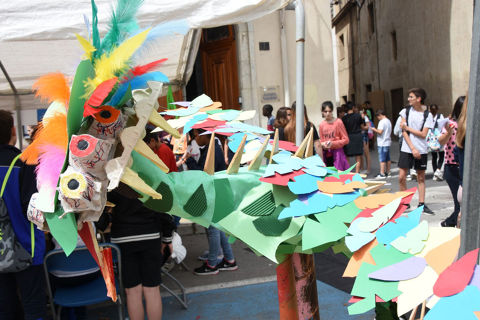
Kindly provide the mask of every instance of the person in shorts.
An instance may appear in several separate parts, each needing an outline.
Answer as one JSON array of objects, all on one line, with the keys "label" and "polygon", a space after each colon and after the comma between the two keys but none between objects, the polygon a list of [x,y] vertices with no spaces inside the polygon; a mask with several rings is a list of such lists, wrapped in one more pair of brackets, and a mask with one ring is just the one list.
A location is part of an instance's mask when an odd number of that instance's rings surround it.
[{"label": "person in shorts", "polygon": [[118,245],[121,252],[122,278],[125,288],[129,319],[134,320],[145,319],[142,295],[145,300],[145,308],[148,319],[162,319],[162,302],[160,292],[161,274],[160,272],[163,260],[167,258],[172,251],[172,233],[175,227],[172,216],[165,213],[155,212],[147,208],[126,185],[121,184],[118,189],[108,193],[108,200],[115,204],[111,217],[111,242]]},{"label": "person in shorts", "polygon": [[342,119],[348,135],[349,141],[347,145],[343,148],[347,157],[355,157],[355,161],[357,164],[355,170],[356,174],[360,172],[360,164],[362,160],[363,152],[363,143],[362,130],[367,130],[368,128],[365,124],[360,114],[354,111],[354,104],[350,100],[347,104],[347,113]]},{"label": "person in shorts", "polygon": [[402,129],[403,139],[399,160],[399,185],[401,191],[406,190],[406,178],[408,170],[413,167],[417,173],[417,177],[419,197],[419,201],[418,206],[423,206],[423,212],[429,214],[435,214],[425,204],[425,172],[427,168],[427,156],[428,154],[426,137],[429,129],[433,128],[434,125],[433,118],[424,104],[426,93],[424,89],[420,88],[414,88],[409,90],[408,98],[409,106],[400,112],[401,119],[400,128]]},{"label": "person in shorts", "polygon": [[377,110],[376,115],[378,120],[379,120],[377,128],[372,127],[371,130],[377,134],[377,143],[378,153],[380,165],[380,171],[379,175],[377,175],[376,179],[383,179],[387,177],[390,171],[391,166],[390,153],[391,140],[392,126],[391,122],[386,116],[384,110]]}]

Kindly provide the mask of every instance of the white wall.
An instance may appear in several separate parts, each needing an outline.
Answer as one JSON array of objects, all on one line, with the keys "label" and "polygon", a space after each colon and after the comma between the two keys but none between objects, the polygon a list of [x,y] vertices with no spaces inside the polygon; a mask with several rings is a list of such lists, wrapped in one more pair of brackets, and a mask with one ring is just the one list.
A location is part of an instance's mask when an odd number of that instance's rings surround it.
[{"label": "white wall", "polygon": [[[305,53],[305,102],[310,120],[317,126],[321,120],[321,103],[326,100],[334,100],[335,96],[334,87],[333,64],[331,33],[331,24],[330,9],[328,1],[323,1],[305,0],[306,24]],[[283,78],[280,45],[280,23],[279,13],[277,12],[254,21],[255,61],[258,87],[267,87],[278,86],[280,91],[280,101],[270,102],[274,107],[274,114],[279,107],[285,105],[283,93]],[[286,27],[289,85],[290,96],[291,102],[295,101],[296,89],[295,81],[296,65],[296,50],[295,33],[296,27],[294,11],[286,11]],[[270,51],[259,51],[259,44],[262,40],[270,42]],[[259,88],[257,88],[258,99],[259,103],[258,109],[260,113],[263,105],[259,92]],[[262,117],[261,125],[266,127],[266,118]]]}]

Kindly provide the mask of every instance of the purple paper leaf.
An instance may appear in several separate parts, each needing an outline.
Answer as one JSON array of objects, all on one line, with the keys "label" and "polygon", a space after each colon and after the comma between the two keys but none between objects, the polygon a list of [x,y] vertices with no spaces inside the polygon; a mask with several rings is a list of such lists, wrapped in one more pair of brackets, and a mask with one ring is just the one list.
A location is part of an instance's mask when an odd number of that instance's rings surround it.
[{"label": "purple paper leaf", "polygon": [[386,281],[400,281],[407,280],[415,278],[421,274],[424,270],[427,264],[426,260],[423,258],[414,256],[409,258],[395,264],[386,267],[376,271],[369,274],[369,278]]}]

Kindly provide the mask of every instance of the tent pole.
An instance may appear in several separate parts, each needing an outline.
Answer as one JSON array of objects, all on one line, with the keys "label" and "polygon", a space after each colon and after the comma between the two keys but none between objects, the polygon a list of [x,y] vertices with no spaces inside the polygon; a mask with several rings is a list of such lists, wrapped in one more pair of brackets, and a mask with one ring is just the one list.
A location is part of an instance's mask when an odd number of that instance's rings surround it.
[{"label": "tent pole", "polygon": [[480,6],[478,1],[474,1],[472,38],[471,49],[470,72],[468,98],[467,123],[465,150],[463,181],[463,193],[461,210],[462,214],[461,223],[462,231],[460,256],[480,246],[480,221],[479,217],[480,199],[478,195],[480,191],[480,173],[478,167],[480,160],[480,146],[478,142],[480,138],[480,115],[477,110],[477,106],[480,102]]},{"label": "tent pole", "polygon": [[17,90],[4,66],[2,62],[0,60],[0,67],[8,82],[13,92],[15,102],[15,106],[17,122],[17,136],[20,150],[24,149],[23,148],[23,130],[21,124],[21,104],[19,95]]}]

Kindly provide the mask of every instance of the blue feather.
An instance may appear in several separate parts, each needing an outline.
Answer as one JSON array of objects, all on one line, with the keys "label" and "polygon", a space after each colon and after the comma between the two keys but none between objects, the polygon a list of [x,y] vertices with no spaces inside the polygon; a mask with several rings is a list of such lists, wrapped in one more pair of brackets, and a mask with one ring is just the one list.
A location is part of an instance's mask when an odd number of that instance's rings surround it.
[{"label": "blue feather", "polygon": [[124,96],[129,85],[131,86],[131,90],[140,89],[144,89],[148,88],[147,81],[154,81],[168,83],[169,81],[167,76],[161,72],[156,71],[147,73],[140,76],[135,77],[121,84],[111,99],[107,104],[111,106],[116,106],[121,100],[123,96]]}]

